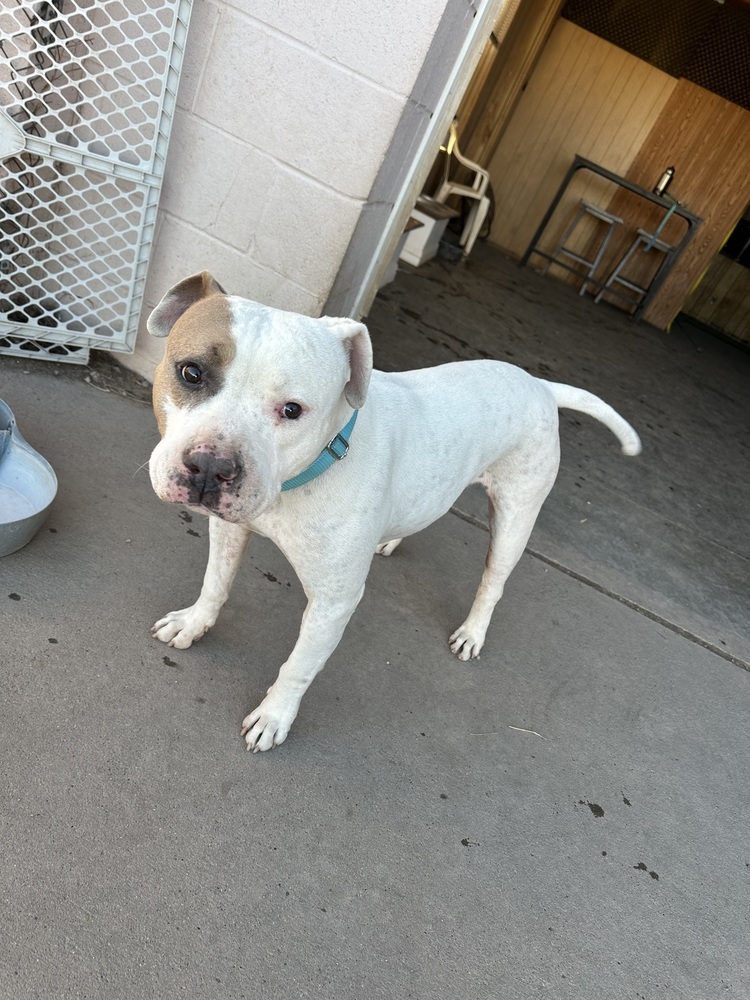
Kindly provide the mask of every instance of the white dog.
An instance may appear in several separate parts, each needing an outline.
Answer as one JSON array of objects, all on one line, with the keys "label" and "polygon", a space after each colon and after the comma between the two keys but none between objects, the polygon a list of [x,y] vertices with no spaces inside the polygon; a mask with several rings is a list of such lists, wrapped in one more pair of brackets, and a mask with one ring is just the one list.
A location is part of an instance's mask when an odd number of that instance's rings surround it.
[{"label": "white dog", "polygon": [[515,366],[496,361],[466,361],[400,374],[373,371],[370,339],[364,325],[348,319],[314,319],[273,309],[225,293],[206,271],[174,285],[151,314],[147,328],[156,336],[169,338],[154,383],[154,407],[162,437],[149,460],[152,484],[159,498],[210,515],[210,555],[201,594],[193,606],[168,614],[152,627],[156,637],[172,646],[186,649],[216,622],[253,531],[272,538],[293,565],[308,598],[297,643],[260,705],[244,719],[242,730],[248,750],[267,750],[285,739],[307,688],[331,655],[362,595],[373,553],[390,554],[402,537],[421,530],[446,512],[469,483],[482,482],[491,500],[490,547],[480,585],[467,620],[450,636],[450,648],[462,661],[479,655],[492,613],[509,575],[522,554],[542,504],[556,478],[559,461],[558,406],[583,411],[605,424],[620,440],[624,454],[637,455],[641,445],[633,428],[603,401],[583,390],[534,378]]}]

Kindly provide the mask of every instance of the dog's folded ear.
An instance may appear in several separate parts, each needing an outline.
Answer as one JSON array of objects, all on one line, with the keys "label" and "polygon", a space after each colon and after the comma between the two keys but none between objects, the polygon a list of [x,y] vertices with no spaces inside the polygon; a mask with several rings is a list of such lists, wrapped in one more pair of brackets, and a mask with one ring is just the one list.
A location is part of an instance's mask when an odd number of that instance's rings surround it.
[{"label": "dog's folded ear", "polygon": [[347,318],[321,317],[321,322],[325,323],[343,344],[349,356],[350,377],[345,387],[345,399],[355,409],[359,409],[364,403],[366,398],[373,365],[373,355],[370,337],[366,325]]},{"label": "dog's folded ear", "polygon": [[149,333],[157,337],[166,337],[179,318],[194,304],[200,300],[216,294],[226,294],[224,290],[208,271],[204,271],[182,280],[171,288],[149,316],[147,326]]}]

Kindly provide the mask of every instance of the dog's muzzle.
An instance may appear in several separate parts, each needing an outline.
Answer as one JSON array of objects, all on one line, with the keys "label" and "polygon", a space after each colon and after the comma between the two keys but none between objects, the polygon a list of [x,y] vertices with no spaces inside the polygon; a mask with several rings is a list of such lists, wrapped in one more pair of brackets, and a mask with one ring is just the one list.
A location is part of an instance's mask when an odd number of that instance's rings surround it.
[{"label": "dog's muzzle", "polygon": [[243,475],[243,465],[237,458],[218,455],[209,451],[198,449],[184,452],[182,458],[189,504],[217,508],[227,493],[236,493]]}]

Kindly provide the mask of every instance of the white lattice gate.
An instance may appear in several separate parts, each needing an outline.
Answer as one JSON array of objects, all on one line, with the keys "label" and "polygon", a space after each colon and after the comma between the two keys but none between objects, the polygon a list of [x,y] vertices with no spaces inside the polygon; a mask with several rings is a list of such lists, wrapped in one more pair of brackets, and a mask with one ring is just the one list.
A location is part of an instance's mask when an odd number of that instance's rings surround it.
[{"label": "white lattice gate", "polygon": [[0,9],[0,354],[86,363],[89,348],[133,350],[191,4],[191,0],[3,0]]}]

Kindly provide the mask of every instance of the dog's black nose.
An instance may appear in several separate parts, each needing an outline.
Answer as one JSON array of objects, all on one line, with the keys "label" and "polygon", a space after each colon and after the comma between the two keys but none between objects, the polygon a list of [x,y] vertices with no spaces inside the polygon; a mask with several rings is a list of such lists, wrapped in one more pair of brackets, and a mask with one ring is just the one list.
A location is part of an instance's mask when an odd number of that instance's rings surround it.
[{"label": "dog's black nose", "polygon": [[183,456],[183,461],[187,474],[191,502],[216,502],[221,491],[236,483],[242,471],[242,464],[237,459],[219,456],[205,450],[187,451]]}]

